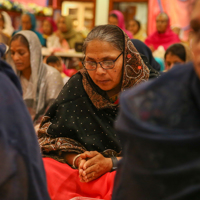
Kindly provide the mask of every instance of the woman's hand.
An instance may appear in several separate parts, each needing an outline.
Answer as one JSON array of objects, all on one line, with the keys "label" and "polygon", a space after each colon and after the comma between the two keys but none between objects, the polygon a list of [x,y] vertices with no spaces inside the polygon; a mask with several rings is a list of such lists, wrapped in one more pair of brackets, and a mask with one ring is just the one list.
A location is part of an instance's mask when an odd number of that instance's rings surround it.
[{"label": "woman's hand", "polygon": [[91,152],[86,151],[86,152],[80,155],[81,160],[79,164],[79,175],[81,180],[79,181],[84,182],[89,182],[98,178],[104,174],[111,171],[112,167],[112,162],[111,158],[105,158],[103,155],[96,151],[89,151]]}]

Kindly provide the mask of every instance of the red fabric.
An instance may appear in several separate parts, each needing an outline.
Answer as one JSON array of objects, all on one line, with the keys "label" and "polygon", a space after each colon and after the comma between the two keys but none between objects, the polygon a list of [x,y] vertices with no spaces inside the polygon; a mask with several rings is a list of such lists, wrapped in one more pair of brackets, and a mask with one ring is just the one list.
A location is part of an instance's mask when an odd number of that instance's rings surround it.
[{"label": "red fabric", "polygon": [[107,173],[101,177],[96,180],[92,181],[88,183],[84,183],[80,182],[79,176],[78,174],[78,170],[73,169],[69,166],[66,164],[61,163],[53,159],[49,158],[43,158],[44,165],[46,173],[48,188],[49,193],[52,200],[68,200],[75,197],[79,196],[86,197],[110,200],[111,198],[113,187],[114,182],[115,172]]},{"label": "red fabric", "polygon": [[118,27],[122,29],[128,36],[131,40],[133,37],[132,33],[125,29],[125,25],[124,18],[123,14],[119,11],[118,10],[114,10],[109,13],[111,14],[115,14],[117,16],[118,22]]},{"label": "red fabric", "polygon": [[153,45],[153,46],[155,50],[160,46],[162,45],[163,46],[165,50],[171,45],[175,43],[181,42],[180,41],[180,40],[177,34],[176,34],[171,30],[170,25],[170,19],[168,22],[168,26],[166,32],[164,33],[158,33],[158,31],[155,32],[146,39],[145,42],[146,45],[149,46]]},{"label": "red fabric", "polygon": [[55,32],[57,30],[57,26],[54,20],[53,19],[48,17],[49,18],[44,19],[48,21],[49,21],[52,27],[52,31]]}]

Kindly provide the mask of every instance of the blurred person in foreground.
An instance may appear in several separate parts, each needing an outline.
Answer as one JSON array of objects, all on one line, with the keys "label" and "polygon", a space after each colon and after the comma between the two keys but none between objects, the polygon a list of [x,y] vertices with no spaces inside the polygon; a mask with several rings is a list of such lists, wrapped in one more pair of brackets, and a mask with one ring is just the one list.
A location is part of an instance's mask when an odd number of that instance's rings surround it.
[{"label": "blurred person in foreground", "polygon": [[2,60],[0,60],[0,123],[0,142],[1,146],[0,157],[1,161],[0,168],[0,198],[4,200],[50,200],[47,189],[45,173],[39,147],[31,119],[22,98],[22,91],[19,80],[10,66]]},{"label": "blurred person in foreground", "polygon": [[135,88],[123,93],[120,99],[121,110],[116,123],[116,127],[122,142],[122,148],[124,148],[123,157],[123,162],[121,162],[116,177],[113,198],[115,200],[121,199],[132,200],[199,200],[200,196],[200,135],[200,52],[200,0],[196,0],[193,11],[191,15],[191,26],[194,30],[194,35],[193,52],[194,56],[193,63],[183,64],[172,69],[157,79],[153,81],[142,84]]}]

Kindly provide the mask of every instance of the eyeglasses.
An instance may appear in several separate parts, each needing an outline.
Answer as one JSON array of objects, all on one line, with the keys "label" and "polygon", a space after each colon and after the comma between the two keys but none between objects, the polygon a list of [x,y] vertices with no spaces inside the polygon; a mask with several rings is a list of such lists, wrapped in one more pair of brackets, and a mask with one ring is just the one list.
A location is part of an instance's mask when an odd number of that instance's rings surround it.
[{"label": "eyeglasses", "polygon": [[115,64],[115,63],[119,57],[124,53],[122,51],[119,56],[114,60],[110,60],[98,62],[92,61],[83,61],[82,63],[86,70],[91,70],[89,71],[96,70],[98,64],[100,64],[101,67],[106,70],[114,68]]}]

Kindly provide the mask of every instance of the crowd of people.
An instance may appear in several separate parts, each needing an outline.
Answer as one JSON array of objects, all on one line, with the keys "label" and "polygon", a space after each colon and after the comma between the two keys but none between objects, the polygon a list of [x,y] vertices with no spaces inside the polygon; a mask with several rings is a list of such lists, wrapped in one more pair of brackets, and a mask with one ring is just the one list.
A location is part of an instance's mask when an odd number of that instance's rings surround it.
[{"label": "crowd of people", "polygon": [[[200,136],[199,114],[200,62],[200,0],[195,1],[191,18],[191,27],[193,35],[190,44],[182,42],[170,26],[170,17],[165,13],[160,13],[156,19],[156,32],[148,36],[138,20],[133,19],[125,23],[123,13],[117,10],[110,11],[107,24],[94,27],[84,39],[82,34],[74,29],[70,16],[60,16],[56,25],[52,18],[47,18],[43,21],[42,32],[37,31],[35,16],[29,12],[22,14],[20,30],[14,30],[11,19],[5,11],[0,12],[0,33],[1,37],[0,52],[0,116],[0,140],[2,149],[0,156],[4,162],[0,166],[0,188],[1,198],[10,200],[19,199],[63,200],[78,197],[83,197],[108,200],[128,199],[143,200],[196,200],[200,198],[200,191],[198,174],[199,168],[199,145],[198,140]],[[42,47],[47,47],[56,51],[60,49],[68,50],[75,48],[76,43],[82,43],[83,47],[84,58],[78,62],[80,66],[78,71],[74,69],[68,70],[60,57],[53,55],[43,58]]]}]

